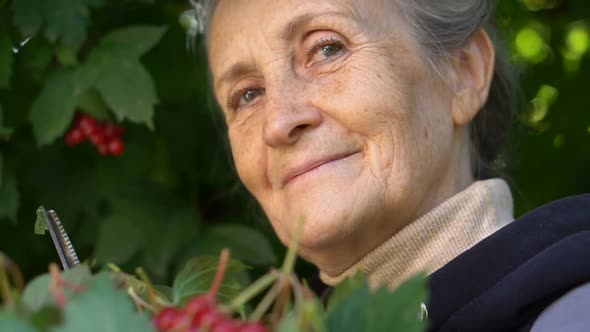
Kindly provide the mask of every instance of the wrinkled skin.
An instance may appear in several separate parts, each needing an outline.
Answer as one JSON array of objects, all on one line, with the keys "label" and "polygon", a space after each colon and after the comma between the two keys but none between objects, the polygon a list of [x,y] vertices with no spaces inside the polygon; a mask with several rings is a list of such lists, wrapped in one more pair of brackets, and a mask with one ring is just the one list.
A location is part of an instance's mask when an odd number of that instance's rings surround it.
[{"label": "wrinkled skin", "polygon": [[[296,233],[299,219],[305,220],[302,233],[300,254],[330,276],[340,273],[400,229],[472,183],[466,125],[477,113],[487,97],[493,64],[493,49],[482,31],[444,69],[444,80],[433,70],[393,1],[379,0],[222,0],[212,17],[208,49],[216,97],[226,117],[232,152],[240,179],[262,206],[280,239],[287,245]],[[285,30],[293,18],[302,18],[289,29]]]}]

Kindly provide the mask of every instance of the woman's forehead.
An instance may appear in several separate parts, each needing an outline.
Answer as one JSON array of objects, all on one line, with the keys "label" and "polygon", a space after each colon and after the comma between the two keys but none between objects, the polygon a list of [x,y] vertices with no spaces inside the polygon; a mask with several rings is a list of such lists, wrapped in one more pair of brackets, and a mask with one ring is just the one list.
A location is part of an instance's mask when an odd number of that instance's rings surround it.
[{"label": "woman's forehead", "polygon": [[331,13],[352,16],[349,3],[352,0],[324,0],[320,1],[304,0],[224,0],[217,6],[210,29],[210,37],[215,41],[218,37],[222,39],[242,33],[251,33],[256,30],[262,32],[269,37],[286,38],[285,31],[293,30],[297,23],[304,23],[314,18]]},{"label": "woman's forehead", "polygon": [[371,18],[373,24],[383,13],[385,0],[324,0],[320,1],[314,0],[223,0],[218,4],[213,17],[209,33],[209,47],[210,63],[215,79],[225,76],[225,72],[233,72],[240,71],[240,66],[235,64],[236,58],[244,58],[253,55],[257,50],[278,49],[288,41],[292,41],[303,28],[316,22],[329,22],[336,25],[341,29],[358,29]]},{"label": "woman's forehead", "polygon": [[229,32],[235,30],[243,31],[248,27],[272,33],[276,36],[283,36],[279,32],[292,25],[297,17],[305,17],[309,18],[331,13],[349,17],[354,19],[361,20],[369,18],[373,20],[383,17],[384,7],[391,7],[392,0],[320,0],[223,0],[217,4],[213,19],[211,30],[221,30],[220,33]]}]

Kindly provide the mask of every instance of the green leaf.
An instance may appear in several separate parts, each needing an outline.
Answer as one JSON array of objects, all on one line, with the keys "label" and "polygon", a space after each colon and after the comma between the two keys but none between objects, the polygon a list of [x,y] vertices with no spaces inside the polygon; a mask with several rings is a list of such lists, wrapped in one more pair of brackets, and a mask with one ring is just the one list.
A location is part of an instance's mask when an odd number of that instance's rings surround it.
[{"label": "green leaf", "polygon": [[17,214],[19,206],[20,200],[20,195],[17,184],[17,179],[15,174],[8,172],[4,174],[0,174],[2,178],[2,182],[0,185],[0,218],[7,218],[16,223],[17,219]]},{"label": "green leaf", "polygon": [[159,297],[160,297],[170,302],[171,302],[173,290],[172,287],[163,285],[154,285],[154,288]]},{"label": "green leaf", "polygon": [[363,283],[353,290],[349,292],[346,300],[336,304],[328,314],[326,322],[329,331],[367,331],[366,326],[370,323],[367,322],[366,311],[371,310],[369,307],[371,300],[367,279],[363,279]]},{"label": "green leaf", "polygon": [[[28,306],[31,310],[36,311],[47,305],[56,303],[50,293],[49,286],[51,278],[49,274],[43,274],[31,280],[24,291],[22,299],[24,304]],[[62,273],[63,278],[73,284],[82,284],[90,280],[92,277],[90,270],[86,265],[80,265]],[[66,297],[71,297],[73,294],[72,290],[66,289]]]},{"label": "green leaf", "polygon": [[[420,304],[426,302],[426,280],[424,276],[420,275],[402,284],[396,291],[392,292],[383,287],[374,292],[370,292],[366,278],[363,283],[353,282],[357,285],[356,289],[347,289],[348,296],[330,308],[326,322],[329,331],[399,331],[414,332],[425,331],[427,323],[419,320]],[[347,284],[347,288],[352,286]]]},{"label": "green leaf", "polygon": [[146,315],[137,313],[131,300],[124,292],[114,289],[112,283],[109,278],[105,276],[100,276],[96,281],[92,287],[85,292],[72,299],[66,308],[64,314],[64,324],[54,329],[53,332],[78,332],[82,331],[89,332],[149,332],[155,330]]},{"label": "green leaf", "polygon": [[29,37],[37,33],[42,26],[44,26],[46,38],[52,43],[59,39],[75,49],[79,48],[86,38],[87,30],[89,23],[89,7],[97,7],[102,4],[102,0],[54,0],[50,1],[36,0],[19,0],[13,2],[14,22],[25,36]]},{"label": "green leaf", "polygon": [[[143,255],[143,259],[146,269],[157,278],[162,279],[168,277],[170,270],[170,266],[177,257],[179,253],[183,252],[183,246],[187,245],[197,237],[198,231],[197,225],[199,219],[190,207],[179,204],[177,205],[172,203],[164,204],[160,200],[157,204],[154,199],[154,205],[161,205],[153,209],[150,222],[146,222],[144,237],[145,241],[150,244],[144,246]],[[172,201],[175,198],[167,198]]]},{"label": "green leaf", "polygon": [[[177,305],[183,305],[190,298],[196,295],[207,293],[209,290],[217,270],[218,262],[218,258],[214,257],[200,257],[189,260],[182,270],[178,274],[174,280],[173,285],[172,300]],[[218,298],[222,302],[228,301],[237,296],[244,286],[244,274],[247,267],[239,262],[232,259],[228,265],[223,282],[218,294]]]},{"label": "green leaf", "polygon": [[224,224],[218,226],[210,227],[201,240],[203,245],[202,249],[207,254],[213,254],[218,252],[225,247],[230,248],[234,256],[238,259],[249,264],[256,265],[273,265],[277,264],[277,257],[268,239],[259,231],[253,228],[238,224]]},{"label": "green leaf", "polygon": [[36,213],[37,217],[34,228],[34,233],[40,235],[44,235],[46,231],[48,231],[49,230],[48,225],[48,219],[47,221],[45,210],[43,206],[41,206],[37,209]]},{"label": "green leaf", "polygon": [[298,322],[299,327],[304,331],[326,332],[325,319],[325,312],[323,307],[320,301],[315,297],[314,297],[310,299],[305,299],[303,303],[301,303],[299,308],[297,308]]},{"label": "green leaf", "polygon": [[21,332],[36,332],[36,329],[28,322],[20,319],[4,311],[0,311],[0,331]]},{"label": "green leaf", "polygon": [[10,81],[12,74],[12,66],[14,61],[14,57],[13,53],[12,44],[8,35],[4,31],[0,31],[0,88],[8,88],[10,85]]},{"label": "green leaf", "polygon": [[[4,127],[3,122],[3,112],[2,105],[0,105],[0,140],[5,140],[5,141],[9,140],[9,139],[13,132],[13,129]],[[0,183],[1,185],[1,181],[0,179]],[[1,166],[0,168],[1,170]]]},{"label": "green leaf", "polygon": [[23,66],[31,75],[35,82],[43,82],[46,78],[46,70],[53,58],[53,51],[54,47],[48,43],[45,39],[39,38],[33,38],[25,45],[27,46],[21,48],[18,54]]},{"label": "green leaf", "polygon": [[277,330],[279,332],[299,332],[301,331],[297,317],[296,317],[294,312],[289,312],[285,318],[281,320]]},{"label": "green leaf", "polygon": [[419,276],[410,280],[403,284],[393,293],[386,289],[381,289],[373,296],[371,305],[374,310],[370,310],[367,316],[369,324],[368,331],[385,330],[416,331],[424,331],[427,326],[426,322],[419,321],[421,307],[419,306],[427,301],[426,290],[426,280],[424,276]]},{"label": "green leaf", "polygon": [[86,31],[89,21],[89,11],[84,0],[53,0],[44,3],[43,10],[45,21],[45,34],[48,40],[53,42],[60,38],[65,43],[76,48],[78,48],[86,38]]},{"label": "green leaf", "polygon": [[335,306],[340,304],[346,300],[349,296],[360,288],[365,287],[366,281],[366,276],[360,273],[359,273],[354,276],[347,279],[342,282],[335,288],[333,290],[330,296],[328,304],[328,311],[331,311]]},{"label": "green leaf", "polygon": [[77,49],[68,45],[64,44],[60,44],[55,50],[57,58],[62,65],[66,66],[70,66],[70,67],[79,65],[79,62],[77,56]]},{"label": "green leaf", "polygon": [[94,89],[89,89],[79,97],[78,107],[86,113],[98,119],[104,120],[108,120],[110,117],[108,107],[105,103],[101,95]]},{"label": "green leaf", "polygon": [[91,7],[93,7],[95,8],[100,6],[103,5],[104,1],[102,0],[85,0],[86,4]]},{"label": "green leaf", "polygon": [[128,210],[123,210],[119,209],[116,214],[109,216],[100,226],[96,243],[96,258],[98,262],[105,263],[112,262],[116,264],[126,263],[140,248],[143,237],[142,219],[140,215],[133,213],[132,209]]},{"label": "green leaf", "polygon": [[298,302],[295,306],[293,310],[288,313],[285,319],[283,319],[279,325],[278,330],[280,332],[293,332],[304,331],[325,332],[326,328],[324,323],[325,317],[325,311],[318,298],[314,297],[309,299],[304,298],[302,302]]},{"label": "green leaf", "polygon": [[87,86],[77,75],[76,71],[63,70],[48,78],[40,94],[33,103],[30,115],[30,120],[33,127],[33,133],[39,146],[41,146],[52,143],[66,131],[72,120],[78,100],[78,96],[86,90]]},{"label": "green leaf", "polygon": [[42,307],[37,311],[33,313],[30,319],[31,323],[38,329],[42,331],[49,331],[50,328],[62,322],[62,313],[59,307],[53,304],[49,304]]},{"label": "green leaf", "polygon": [[43,13],[43,3],[46,1],[40,0],[18,0],[12,2],[13,6],[14,20],[14,24],[19,27],[24,36],[33,36],[39,29],[44,22]]},{"label": "green leaf", "polygon": [[153,129],[153,124],[154,106],[158,101],[154,83],[150,75],[144,67],[136,61],[122,58],[111,61],[104,68],[95,86],[101,94],[106,102],[117,116],[119,120],[128,119],[133,122],[140,123],[145,123],[149,128]]},{"label": "green leaf", "polygon": [[119,120],[127,119],[137,123],[144,123],[149,127],[153,129],[154,106],[158,101],[156,89],[152,78],[145,68],[139,63],[138,58],[156,44],[163,35],[165,28],[148,26],[138,26],[117,30],[104,37],[91,54],[85,66],[99,67],[100,73],[94,86],[101,94],[105,102],[117,116]]},{"label": "green leaf", "polygon": [[145,26],[133,26],[113,31],[102,39],[94,51],[92,57],[110,56],[114,58],[131,58],[136,59],[155,46],[162,37],[167,27]]}]

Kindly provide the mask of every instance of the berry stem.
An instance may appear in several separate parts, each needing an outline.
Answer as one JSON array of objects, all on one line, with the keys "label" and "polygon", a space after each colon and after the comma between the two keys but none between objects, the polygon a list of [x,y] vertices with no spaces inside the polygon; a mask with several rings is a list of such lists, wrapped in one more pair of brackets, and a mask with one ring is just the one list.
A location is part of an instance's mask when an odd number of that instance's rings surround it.
[{"label": "berry stem", "polygon": [[156,311],[153,306],[148,303],[141,298],[130,285],[127,290],[128,295],[130,296],[135,303],[138,309],[139,312],[142,308],[146,308],[152,312],[156,312]]},{"label": "berry stem", "polygon": [[108,263],[107,266],[110,270],[114,272],[121,273],[123,272],[118,266],[112,263]]},{"label": "berry stem", "polygon": [[293,290],[295,294],[295,310],[301,318],[299,322],[301,329],[319,332],[326,332],[326,329],[322,319],[317,315],[314,307],[319,303],[317,301],[309,289],[306,283],[301,283],[297,277],[293,275],[290,277]]},{"label": "berry stem", "polygon": [[12,307],[13,303],[12,293],[8,279],[6,271],[6,267],[7,263],[4,255],[0,253],[0,296],[2,299],[4,304],[8,307]]},{"label": "berry stem", "polygon": [[62,278],[61,273],[59,267],[54,263],[49,264],[49,271],[51,276],[50,287],[51,292],[56,302],[61,309],[65,309],[67,302],[64,290],[62,286]]},{"label": "berry stem", "polygon": [[161,310],[161,306],[157,300],[157,296],[153,285],[151,281],[143,269],[140,267],[141,268],[137,268],[136,272],[139,276],[142,281],[143,281],[147,288],[151,304],[155,312],[159,312]]},{"label": "berry stem", "polygon": [[268,310],[272,304],[276,299],[280,292],[287,283],[287,279],[282,275],[278,282],[271,288],[260,302],[248,320],[256,322],[259,321]]},{"label": "berry stem", "polygon": [[226,248],[221,252],[217,269],[215,276],[208,294],[211,298],[215,299],[221,287],[228,266],[230,261],[230,250]]},{"label": "berry stem", "polygon": [[18,267],[9,257],[5,255],[0,252],[0,263],[6,270],[12,279],[14,285],[18,291],[22,291],[24,288],[24,279],[21,271]]},{"label": "berry stem", "polygon": [[293,287],[294,296],[295,302],[295,307],[299,310],[302,306],[304,302],[304,294],[303,289],[295,276],[291,276],[291,283]]},{"label": "berry stem", "polygon": [[307,282],[308,281],[304,281],[302,287],[303,294],[306,300],[311,300],[314,298],[314,294],[310,288]]},{"label": "berry stem", "polygon": [[273,270],[263,276],[256,281],[243,291],[230,303],[229,308],[232,311],[236,311],[242,306],[267,288],[278,279],[279,273]]},{"label": "berry stem", "polygon": [[273,307],[272,311],[270,315],[270,321],[277,325],[278,325],[282,317],[285,317],[289,308],[290,301],[292,294],[293,281],[290,281],[291,285],[286,285],[281,288],[278,295]]},{"label": "berry stem", "polygon": [[291,242],[287,253],[281,269],[281,273],[286,276],[292,274],[297,255],[299,245],[299,241],[303,228],[304,221],[301,217],[298,222],[297,231],[296,229],[295,235]]},{"label": "berry stem", "polygon": [[86,288],[84,285],[80,285],[72,283],[62,278],[61,283],[64,288],[72,289],[71,290],[77,293],[85,292]]}]

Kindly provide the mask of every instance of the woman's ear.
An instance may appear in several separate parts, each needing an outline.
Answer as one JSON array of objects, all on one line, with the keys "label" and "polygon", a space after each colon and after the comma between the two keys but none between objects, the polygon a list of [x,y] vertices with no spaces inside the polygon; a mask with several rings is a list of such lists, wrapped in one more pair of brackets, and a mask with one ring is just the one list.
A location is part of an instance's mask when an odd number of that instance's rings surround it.
[{"label": "woman's ear", "polygon": [[454,92],[452,115],[455,125],[459,127],[466,125],[475,117],[485,104],[488,97],[490,87],[494,72],[495,54],[494,46],[485,30],[482,27],[470,40],[464,47],[455,54],[451,61],[453,67],[454,77]]}]

